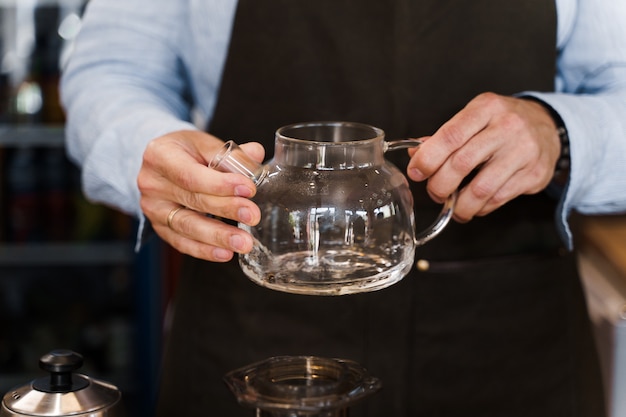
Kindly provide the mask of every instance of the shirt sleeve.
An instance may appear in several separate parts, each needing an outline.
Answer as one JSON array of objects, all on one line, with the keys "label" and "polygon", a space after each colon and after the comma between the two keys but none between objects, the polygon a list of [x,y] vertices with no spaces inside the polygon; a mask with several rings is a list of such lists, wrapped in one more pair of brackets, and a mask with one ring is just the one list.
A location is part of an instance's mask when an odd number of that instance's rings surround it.
[{"label": "shirt sleeve", "polygon": [[141,156],[148,142],[156,137],[171,131],[196,128],[190,120],[189,82],[177,51],[185,32],[180,29],[181,22],[185,21],[187,2],[166,0],[91,0],[84,14],[83,25],[75,43],[73,52],[63,72],[61,83],[62,100],[67,114],[66,139],[69,156],[82,166],[84,192],[91,201],[104,203],[141,218],[136,180],[142,161]]},{"label": "shirt sleeve", "polygon": [[568,131],[570,142],[571,168],[569,181],[561,198],[557,217],[563,237],[571,246],[572,236],[567,220],[572,210],[587,214],[601,214],[626,212],[626,2],[611,0],[561,0],[557,2],[560,13],[564,4],[568,6],[562,15],[568,19],[560,19],[557,92],[524,92],[547,103],[561,116]]}]

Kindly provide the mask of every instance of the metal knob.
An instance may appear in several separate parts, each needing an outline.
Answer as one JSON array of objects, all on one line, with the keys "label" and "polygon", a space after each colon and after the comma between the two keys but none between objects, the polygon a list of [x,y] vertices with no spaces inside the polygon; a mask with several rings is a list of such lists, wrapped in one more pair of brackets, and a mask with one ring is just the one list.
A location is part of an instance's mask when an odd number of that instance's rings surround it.
[{"label": "metal knob", "polygon": [[40,357],[39,365],[41,369],[50,373],[49,377],[40,378],[33,382],[33,387],[37,390],[50,393],[69,392],[76,391],[84,388],[89,384],[86,379],[78,375],[72,373],[82,367],[83,363],[83,357],[79,354],[70,350],[54,350]]}]

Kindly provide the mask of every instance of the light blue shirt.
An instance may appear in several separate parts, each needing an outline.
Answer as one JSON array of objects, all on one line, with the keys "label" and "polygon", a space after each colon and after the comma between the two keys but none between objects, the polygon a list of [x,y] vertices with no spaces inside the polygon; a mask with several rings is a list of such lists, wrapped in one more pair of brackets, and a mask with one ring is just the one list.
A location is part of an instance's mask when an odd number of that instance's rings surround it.
[{"label": "light blue shirt", "polygon": [[[62,80],[62,99],[68,113],[67,144],[71,157],[82,165],[84,189],[89,199],[114,206],[143,220],[136,181],[146,144],[152,139],[169,132],[206,126],[211,119],[215,106],[236,7],[236,0],[90,0],[83,24]],[[558,20],[557,46],[559,53],[555,93],[519,92],[533,95],[550,104],[562,117],[567,127],[571,143],[571,179],[559,205],[560,228],[566,240],[572,241],[567,219],[572,209],[587,214],[626,212],[626,2],[621,0],[557,0]],[[189,91],[193,97],[192,106],[185,98]]]}]

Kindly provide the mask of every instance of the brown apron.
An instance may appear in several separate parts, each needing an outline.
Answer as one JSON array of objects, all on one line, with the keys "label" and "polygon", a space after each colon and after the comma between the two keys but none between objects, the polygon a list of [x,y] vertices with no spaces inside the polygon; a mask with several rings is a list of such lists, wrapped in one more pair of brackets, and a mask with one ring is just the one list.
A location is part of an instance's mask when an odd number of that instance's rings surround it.
[{"label": "brown apron", "polygon": [[[554,223],[555,202],[542,195],[520,197],[489,216],[464,224],[451,224],[440,237],[418,249],[417,257],[430,260],[431,268],[426,272],[413,271],[398,284],[379,292],[339,297],[319,297],[284,294],[253,285],[241,272],[236,262],[218,264],[186,259],[177,294],[172,332],[167,343],[158,416],[249,416],[252,412],[239,406],[222,381],[225,372],[276,355],[314,355],[354,359],[383,380],[383,390],[353,409],[353,416],[571,416],[601,417],[604,413],[600,380],[584,302],[573,256],[561,250]],[[371,124],[386,130],[388,139],[430,134],[479,92],[488,91],[507,94],[525,90],[552,90],[555,70],[555,6],[552,1],[452,0],[240,0],[217,107],[208,131],[224,139],[262,141],[271,157],[274,129],[289,123],[319,120],[347,120]],[[421,227],[430,222],[438,208],[427,198],[422,184],[415,184],[416,215]],[[408,158],[396,151],[394,161],[404,170]]]}]

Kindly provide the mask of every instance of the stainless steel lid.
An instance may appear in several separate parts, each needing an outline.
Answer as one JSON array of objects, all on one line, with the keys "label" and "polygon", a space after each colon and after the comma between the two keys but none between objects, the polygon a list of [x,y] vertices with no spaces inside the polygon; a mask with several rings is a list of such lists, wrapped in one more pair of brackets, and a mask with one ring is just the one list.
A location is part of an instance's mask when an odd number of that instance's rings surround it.
[{"label": "stainless steel lid", "polygon": [[107,417],[120,415],[118,404],[121,399],[121,393],[115,386],[74,372],[82,366],[83,360],[82,356],[74,352],[65,350],[55,350],[41,357],[40,362],[40,367],[49,372],[49,376],[37,379],[24,386],[13,389],[4,395],[0,412],[0,417],[35,416],[59,417],[88,415],[92,417],[108,416]]}]

